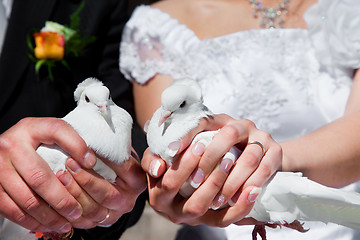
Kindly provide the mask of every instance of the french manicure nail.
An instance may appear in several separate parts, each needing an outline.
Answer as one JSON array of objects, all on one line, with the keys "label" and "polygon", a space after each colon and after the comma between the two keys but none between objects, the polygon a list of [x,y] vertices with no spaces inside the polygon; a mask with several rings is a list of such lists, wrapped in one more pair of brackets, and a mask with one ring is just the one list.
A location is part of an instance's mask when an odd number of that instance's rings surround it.
[{"label": "french manicure nail", "polygon": [[89,150],[84,156],[85,163],[87,167],[91,168],[95,166],[96,162],[96,158]]},{"label": "french manicure nail", "polygon": [[159,168],[160,168],[161,164],[159,160],[152,160],[151,164],[150,165],[150,174],[155,177],[157,177]]},{"label": "french manicure nail", "polygon": [[197,189],[203,181],[205,176],[204,172],[199,168],[197,168],[193,173],[191,176],[191,179],[190,184],[193,188]]},{"label": "french manicure nail", "polygon": [[257,187],[254,187],[251,191],[248,197],[248,201],[251,203],[252,203],[256,201],[256,199],[260,193],[261,192],[261,188]]},{"label": "french manicure nail", "polygon": [[69,186],[72,180],[72,179],[67,171],[62,171],[62,173],[60,173],[59,179],[62,184],[66,187]]},{"label": "french manicure nail", "polygon": [[220,195],[218,194],[215,198],[211,207],[213,210],[217,210],[218,209],[223,205],[225,201],[225,197],[221,194]]},{"label": "french manicure nail", "polygon": [[174,157],[177,153],[181,146],[181,145],[180,141],[175,141],[169,144],[167,149],[166,150],[166,154],[170,156],[170,157]]},{"label": "french manicure nail", "polygon": [[77,173],[81,170],[81,167],[80,166],[75,160],[71,159],[67,164],[68,168],[69,167],[72,172]]},{"label": "french manicure nail", "polygon": [[234,163],[233,160],[232,160],[228,158],[223,158],[220,164],[220,168],[223,172],[228,173],[229,173],[229,172],[232,167]]},{"label": "french manicure nail", "polygon": [[200,156],[204,153],[205,149],[205,145],[203,143],[199,142],[198,141],[192,149],[192,153],[197,156]]}]

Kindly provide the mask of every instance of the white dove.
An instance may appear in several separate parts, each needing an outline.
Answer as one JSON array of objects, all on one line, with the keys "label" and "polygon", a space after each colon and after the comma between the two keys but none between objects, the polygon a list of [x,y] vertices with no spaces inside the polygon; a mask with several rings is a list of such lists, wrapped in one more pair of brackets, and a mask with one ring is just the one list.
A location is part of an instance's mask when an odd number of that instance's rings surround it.
[{"label": "white dove", "polygon": [[[297,229],[300,231],[305,231],[302,226],[298,221],[321,221],[325,223],[331,222],[360,230],[360,194],[355,192],[350,192],[338,189],[331,188],[321,185],[303,177],[301,173],[278,172],[262,188],[261,192],[257,198],[254,206],[248,216],[265,223],[274,223]],[[161,99],[162,105],[154,114],[148,125],[147,132],[147,139],[150,150],[164,159],[170,165],[175,153],[167,150],[167,146],[172,142],[178,140],[185,135],[192,129],[196,127],[202,117],[211,117],[211,113],[203,103],[200,86],[190,79],[176,79],[162,94]],[[211,141],[217,131],[199,133],[194,139],[192,144],[198,141],[202,141],[206,147]],[[190,186],[187,182],[181,188],[180,193],[185,197],[190,196],[197,186]],[[242,152],[237,149],[231,149],[228,154],[232,156],[231,158],[235,161]]]},{"label": "white dove", "polygon": [[[118,164],[128,160],[131,152],[131,132],[133,120],[129,113],[115,104],[111,98],[109,89],[104,86],[102,82],[94,78],[88,78],[79,84],[74,93],[75,100],[77,103],[77,107],[66,115],[63,119],[75,129],[84,140],[89,147],[95,151],[97,155]],[[60,170],[65,170],[65,163],[69,155],[56,145],[42,145],[38,147],[37,152],[43,159],[47,161],[54,173]],[[99,159],[93,169],[110,182],[114,182],[116,177],[116,173]]]},{"label": "white dove", "polygon": [[[131,153],[131,132],[133,120],[129,113],[115,104],[111,98],[109,89],[104,86],[102,82],[94,78],[88,78],[79,84],[74,93],[75,100],[77,103],[77,107],[66,115],[63,119],[75,129],[84,140],[89,147],[95,151],[97,155],[118,164],[128,160]],[[55,145],[46,145],[44,144],[39,146],[36,152],[47,162],[54,173],[60,170],[65,170],[65,163],[69,155],[59,147]],[[6,219],[0,219],[3,223],[0,226],[0,239],[5,240],[19,239],[23,240],[38,239],[26,229]],[[110,182],[115,182],[116,177],[116,173],[109,167],[99,159],[93,169]]]}]

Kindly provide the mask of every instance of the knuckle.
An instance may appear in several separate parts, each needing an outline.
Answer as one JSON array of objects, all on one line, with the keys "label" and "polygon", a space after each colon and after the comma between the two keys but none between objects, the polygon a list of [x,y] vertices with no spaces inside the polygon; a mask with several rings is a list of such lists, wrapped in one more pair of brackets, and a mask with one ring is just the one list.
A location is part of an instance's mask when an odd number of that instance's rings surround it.
[{"label": "knuckle", "polygon": [[179,225],[183,223],[183,219],[177,216],[170,216],[168,217],[170,221],[174,223]]},{"label": "knuckle", "polygon": [[2,134],[4,135],[0,135],[0,151],[2,151],[6,152],[12,149],[13,149],[14,144],[15,145],[10,136],[8,135]]},{"label": "knuckle", "polygon": [[24,206],[25,210],[29,212],[33,212],[40,208],[40,202],[38,198],[33,195],[34,196],[31,196],[25,201]]},{"label": "knuckle", "polygon": [[60,202],[57,203],[54,207],[54,209],[58,212],[63,212],[68,209],[70,209],[73,205],[71,200],[70,197],[65,197],[61,199]]},{"label": "knuckle", "polygon": [[243,119],[241,120],[246,127],[252,129],[256,128],[256,127],[255,123],[248,119]]},{"label": "knuckle", "polygon": [[162,182],[162,189],[166,192],[172,192],[177,189],[178,185],[178,184],[175,179],[171,178],[164,178]]},{"label": "knuckle", "polygon": [[154,196],[151,194],[149,194],[149,203],[152,208],[156,211],[161,212],[165,212],[166,208],[166,205],[162,198],[158,197],[159,196]]},{"label": "knuckle", "polygon": [[218,179],[214,179],[210,178],[212,179],[208,179],[210,185],[209,189],[215,189],[220,190],[223,186],[223,182]]},{"label": "knuckle", "polygon": [[261,174],[264,178],[269,179],[272,175],[272,168],[267,164],[263,164],[265,165],[261,166]]},{"label": "knuckle", "polygon": [[114,189],[109,189],[111,190],[108,190],[104,196],[104,197],[100,203],[102,205],[106,206],[113,205],[114,202],[118,202],[121,198],[120,192]]},{"label": "knuckle", "polygon": [[93,189],[93,188],[95,184],[95,180],[96,182],[95,178],[90,177],[86,175],[85,177],[84,175],[84,180],[83,178],[80,184],[83,189]]},{"label": "knuckle", "polygon": [[99,220],[103,219],[102,217],[103,213],[99,210],[102,209],[98,206],[94,207],[91,207],[91,210],[89,211],[83,212],[83,216],[86,218],[93,219],[99,219]]},{"label": "knuckle", "polygon": [[28,184],[34,188],[38,188],[44,185],[48,181],[49,177],[46,173],[39,169],[33,169],[33,171],[30,175],[28,182]]},{"label": "knuckle", "polygon": [[13,214],[14,222],[19,224],[20,225],[24,225],[29,220],[29,216],[25,213],[21,211],[18,211]]},{"label": "knuckle", "polygon": [[125,203],[122,208],[123,209],[121,209],[123,213],[127,213],[131,211],[134,207],[135,205],[135,201],[133,200],[129,201],[125,201]]},{"label": "knuckle", "polygon": [[256,154],[252,152],[248,152],[244,158],[244,164],[248,167],[252,168],[256,168],[257,167],[259,162],[259,158]]},{"label": "knuckle", "polygon": [[187,207],[184,210],[185,216],[189,217],[190,218],[194,218],[199,217],[206,213],[206,212],[208,209],[205,205],[197,202],[189,203]]},{"label": "knuckle", "polygon": [[228,139],[232,139],[234,140],[239,138],[239,132],[237,128],[233,125],[227,125],[223,127],[222,132],[226,135]]},{"label": "knuckle", "polygon": [[61,120],[57,119],[53,119],[49,124],[49,130],[48,128],[50,135],[54,136],[58,134],[58,132],[64,131],[63,130],[63,128],[67,126],[67,123]]}]

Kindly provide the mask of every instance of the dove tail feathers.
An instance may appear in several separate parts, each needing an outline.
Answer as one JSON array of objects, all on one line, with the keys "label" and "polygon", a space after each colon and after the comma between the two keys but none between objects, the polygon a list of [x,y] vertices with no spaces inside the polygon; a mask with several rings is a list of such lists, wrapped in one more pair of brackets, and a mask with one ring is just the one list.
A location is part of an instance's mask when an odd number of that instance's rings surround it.
[{"label": "dove tail feathers", "polygon": [[253,209],[249,214],[258,220],[265,220],[269,222],[284,222],[291,223],[296,220],[305,221],[320,221],[326,223],[330,222],[360,230],[360,194],[356,192],[352,192],[340,189],[330,188],[312,181],[304,177],[299,173],[278,172],[264,189],[258,198]]}]

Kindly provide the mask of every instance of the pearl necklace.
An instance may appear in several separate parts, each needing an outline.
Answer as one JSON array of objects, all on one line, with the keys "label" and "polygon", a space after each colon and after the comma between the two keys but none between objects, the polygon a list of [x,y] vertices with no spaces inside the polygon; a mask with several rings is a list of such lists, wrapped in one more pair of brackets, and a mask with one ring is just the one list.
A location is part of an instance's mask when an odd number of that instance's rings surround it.
[{"label": "pearl necklace", "polygon": [[251,4],[251,5],[254,10],[253,15],[255,18],[261,17],[260,21],[259,22],[261,27],[264,28],[273,28],[280,27],[280,29],[283,25],[284,21],[281,16],[288,13],[288,5],[291,0],[284,0],[275,8],[268,8],[264,7],[262,3],[260,1],[256,0],[248,0]]}]

